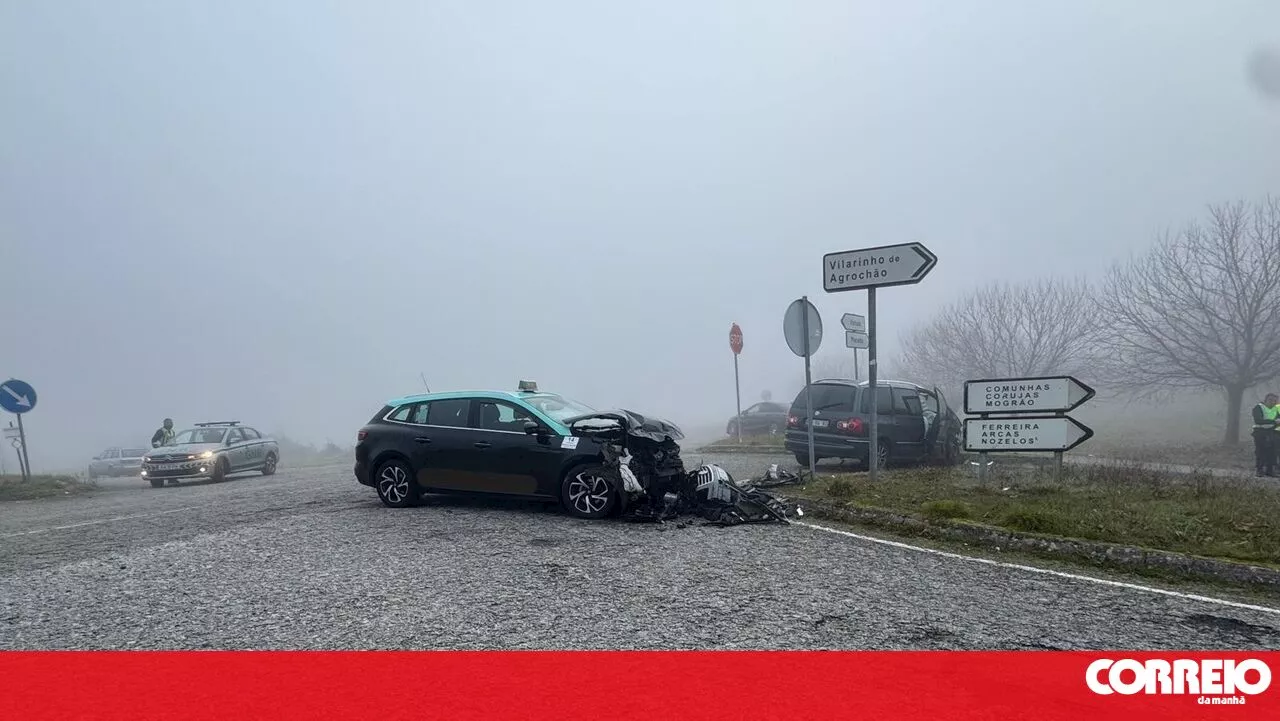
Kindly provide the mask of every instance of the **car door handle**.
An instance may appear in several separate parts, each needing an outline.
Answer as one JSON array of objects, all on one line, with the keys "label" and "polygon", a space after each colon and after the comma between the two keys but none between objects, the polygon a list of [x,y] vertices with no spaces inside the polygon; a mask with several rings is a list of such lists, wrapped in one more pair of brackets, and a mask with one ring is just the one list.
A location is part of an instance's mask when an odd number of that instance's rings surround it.
[{"label": "car door handle", "polygon": [[421,444],[429,444],[433,441],[428,437],[415,437],[414,442]]},{"label": "car door handle", "polygon": [[493,445],[488,442],[481,441],[474,443],[475,448],[480,448],[482,449],[489,448]]}]

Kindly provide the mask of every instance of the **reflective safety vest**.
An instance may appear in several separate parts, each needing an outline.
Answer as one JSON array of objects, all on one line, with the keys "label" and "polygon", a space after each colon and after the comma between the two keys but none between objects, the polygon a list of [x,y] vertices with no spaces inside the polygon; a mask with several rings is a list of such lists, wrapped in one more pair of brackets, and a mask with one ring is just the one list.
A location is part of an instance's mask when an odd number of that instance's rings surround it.
[{"label": "reflective safety vest", "polygon": [[1254,424],[1253,428],[1273,429],[1277,429],[1275,422],[1280,415],[1280,405],[1272,406],[1268,406],[1260,402],[1257,407],[1261,409],[1263,420],[1269,422],[1261,424]]},{"label": "reflective safety vest", "polygon": [[162,427],[157,432],[158,437],[159,435],[158,443],[153,436],[153,445],[157,446],[163,446],[169,444],[175,436],[174,431],[171,429]]}]

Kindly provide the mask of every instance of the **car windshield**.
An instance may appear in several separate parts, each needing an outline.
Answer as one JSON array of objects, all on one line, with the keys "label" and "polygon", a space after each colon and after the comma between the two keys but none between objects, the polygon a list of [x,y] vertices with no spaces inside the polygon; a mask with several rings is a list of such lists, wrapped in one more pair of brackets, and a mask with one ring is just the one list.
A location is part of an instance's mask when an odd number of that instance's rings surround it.
[{"label": "car windshield", "polygon": [[206,444],[221,443],[226,434],[226,429],[222,428],[196,428],[184,430],[176,435],[170,445],[197,444]]},{"label": "car windshield", "polygon": [[580,403],[555,394],[527,395],[521,399],[527,404],[558,422],[562,422],[567,419],[576,416],[593,413],[595,409]]},{"label": "car windshield", "polygon": [[121,457],[126,458],[139,458],[145,456],[146,452],[146,449],[138,448],[131,448],[121,450]]}]

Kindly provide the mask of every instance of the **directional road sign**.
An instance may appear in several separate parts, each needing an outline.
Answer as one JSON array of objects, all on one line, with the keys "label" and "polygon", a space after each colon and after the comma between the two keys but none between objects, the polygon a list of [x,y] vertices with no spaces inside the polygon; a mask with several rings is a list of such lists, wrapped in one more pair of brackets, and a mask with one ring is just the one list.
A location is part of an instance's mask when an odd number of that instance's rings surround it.
[{"label": "directional road sign", "polygon": [[845,337],[846,347],[853,349],[867,349],[869,346],[869,339],[866,333],[851,331],[845,331]]},{"label": "directional road sign", "polygon": [[866,320],[864,316],[851,313],[846,313],[841,317],[841,322],[844,329],[849,332],[862,333],[866,333]]},{"label": "directional road sign", "polygon": [[[804,299],[796,299],[788,308],[784,317],[784,335],[789,348],[798,356],[812,356],[818,349],[821,343],[823,331],[820,315],[812,303]],[[806,343],[803,324],[807,313],[809,336]]]},{"label": "directional road sign", "polygon": [[1091,438],[1094,433],[1091,429],[1070,417],[1045,415],[1002,418],[965,419],[965,450],[971,452],[1061,452],[1070,450]]},{"label": "directional road sign", "polygon": [[937,257],[921,243],[910,243],[830,253],[823,255],[823,283],[825,292],[838,292],[883,287],[914,284],[919,282],[937,265]]},{"label": "directional road sign", "polygon": [[729,338],[732,352],[736,355],[740,354],[743,348],[743,334],[737,323],[732,323]]},{"label": "directional road sign", "polygon": [[964,411],[969,414],[996,414],[1066,412],[1076,409],[1096,395],[1095,390],[1072,376],[1057,376],[1003,379],[966,380],[964,388]]},{"label": "directional road sign", "polygon": [[36,406],[37,396],[32,386],[25,382],[14,379],[10,379],[0,384],[0,408],[15,414],[22,414],[30,411]]}]

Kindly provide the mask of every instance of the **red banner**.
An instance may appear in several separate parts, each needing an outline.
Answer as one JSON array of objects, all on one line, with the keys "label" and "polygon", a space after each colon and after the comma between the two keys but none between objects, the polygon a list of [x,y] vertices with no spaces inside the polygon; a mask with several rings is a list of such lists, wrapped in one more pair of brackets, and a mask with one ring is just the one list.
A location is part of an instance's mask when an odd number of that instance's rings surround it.
[{"label": "red banner", "polygon": [[452,721],[516,718],[529,720],[604,719],[928,719],[932,721],[970,719],[1103,720],[1108,719],[1280,719],[1280,690],[1271,687],[1271,670],[1280,664],[1280,653],[970,652],[123,652],[0,652],[0,718],[33,721],[44,719],[197,719],[448,719]]}]

